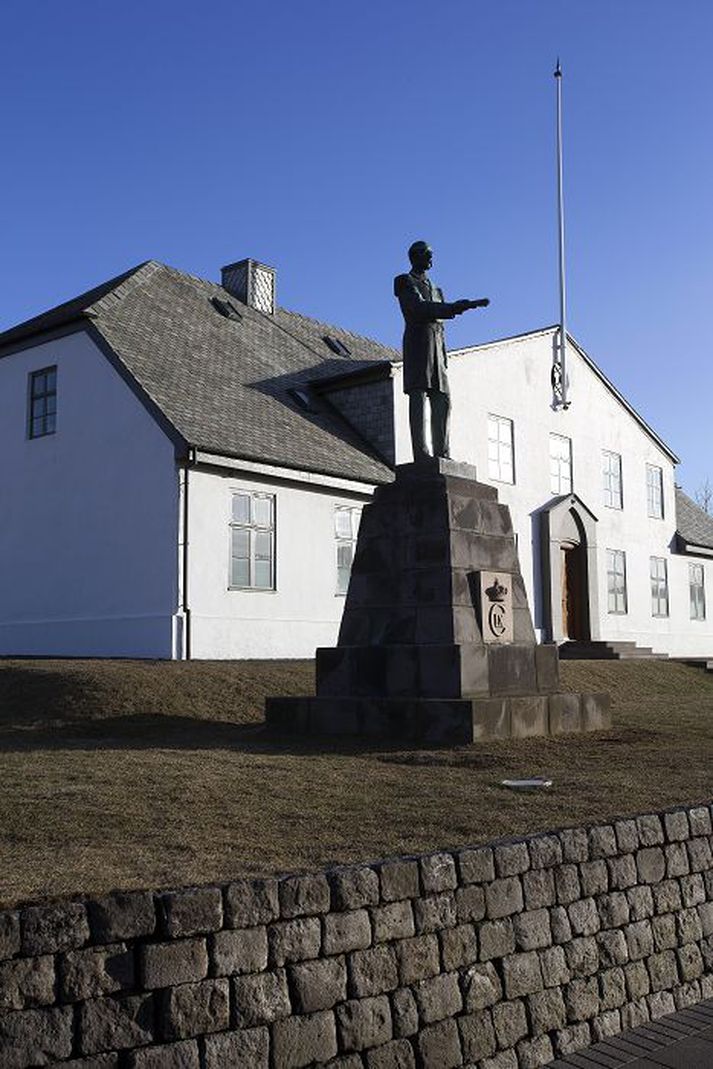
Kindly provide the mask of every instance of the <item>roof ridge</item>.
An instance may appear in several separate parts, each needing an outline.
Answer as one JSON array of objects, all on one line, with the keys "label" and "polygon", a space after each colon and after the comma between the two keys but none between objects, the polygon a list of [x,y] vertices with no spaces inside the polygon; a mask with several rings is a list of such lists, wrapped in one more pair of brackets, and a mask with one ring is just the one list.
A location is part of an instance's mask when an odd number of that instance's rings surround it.
[{"label": "roof ridge", "polygon": [[152,261],[144,261],[114,277],[38,314],[8,328],[0,334],[0,347],[43,331],[52,329],[84,316],[88,308],[100,302],[103,297],[132,278]]},{"label": "roof ridge", "polygon": [[157,271],[166,269],[166,265],[151,259],[142,263],[115,286],[111,286],[95,301],[88,304],[84,310],[84,314],[93,317],[97,316],[120,300],[138,286],[146,283]]}]

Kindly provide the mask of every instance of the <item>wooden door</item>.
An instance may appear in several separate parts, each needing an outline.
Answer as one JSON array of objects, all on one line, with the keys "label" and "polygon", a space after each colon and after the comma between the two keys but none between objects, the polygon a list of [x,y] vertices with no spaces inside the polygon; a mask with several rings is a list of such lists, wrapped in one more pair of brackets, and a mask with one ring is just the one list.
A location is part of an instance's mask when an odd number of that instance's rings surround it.
[{"label": "wooden door", "polygon": [[562,546],[562,624],[564,637],[582,642],[587,640],[585,621],[585,573],[583,556],[584,552],[582,545]]}]

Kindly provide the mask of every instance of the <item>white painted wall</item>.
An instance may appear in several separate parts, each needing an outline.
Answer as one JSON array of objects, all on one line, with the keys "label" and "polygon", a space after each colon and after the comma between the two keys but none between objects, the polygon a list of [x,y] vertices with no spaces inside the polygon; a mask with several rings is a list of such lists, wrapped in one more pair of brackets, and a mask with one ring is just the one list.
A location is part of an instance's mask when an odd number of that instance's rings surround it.
[{"label": "white painted wall", "polygon": [[[362,493],[259,477],[238,471],[222,474],[196,469],[189,473],[189,597],[192,657],[200,658],[285,658],[314,657],[315,647],[335,645],[345,597],[336,594],[336,547],[334,531],[334,512],[336,505],[362,505],[370,499],[369,487]],[[274,492],[276,511],[276,589],[272,591],[229,589],[230,537],[229,523],[232,493],[241,490]]]},{"label": "white painted wall", "polygon": [[[571,408],[553,412],[550,379],[554,333],[550,330],[516,339],[454,352],[449,359],[449,377],[452,395],[451,453],[454,459],[476,464],[480,480],[498,487],[500,501],[510,506],[531,608],[538,633],[543,627],[538,511],[552,498],[549,469],[549,433],[556,433],[572,439],[573,489],[597,518],[597,548],[600,614],[598,638],[634,642],[676,655],[713,655],[713,560],[706,564],[707,621],[703,623],[689,619],[688,559],[670,552],[675,529],[674,465],[572,346],[568,352]],[[487,455],[487,414],[509,417],[514,423],[515,486],[489,479]],[[606,548],[626,552],[629,606],[626,616],[607,613]],[[652,618],[649,576],[649,556],[665,557],[669,563],[670,616],[666,619]],[[622,456],[623,510],[614,510],[603,505],[602,449]],[[406,399],[399,374],[394,381],[397,416],[397,464],[411,460]],[[664,519],[653,519],[647,516],[646,463],[663,468]]]},{"label": "white painted wall", "polygon": [[[86,333],[76,333],[0,359],[0,580],[0,655],[171,657],[174,652],[177,598],[178,485],[172,444]],[[32,440],[27,435],[28,374],[57,364],[57,433]]]}]

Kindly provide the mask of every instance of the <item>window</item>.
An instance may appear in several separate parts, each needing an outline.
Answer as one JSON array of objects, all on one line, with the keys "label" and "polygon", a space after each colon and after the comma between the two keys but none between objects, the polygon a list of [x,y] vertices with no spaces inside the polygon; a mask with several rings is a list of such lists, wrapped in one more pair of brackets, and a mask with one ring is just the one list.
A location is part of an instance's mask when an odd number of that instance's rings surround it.
[{"label": "window", "polygon": [[646,464],[646,471],[647,495],[647,512],[649,517],[656,518],[663,518],[664,514],[663,507],[663,473],[660,467]]},{"label": "window", "polygon": [[602,451],[604,502],[605,506],[616,509],[623,509],[621,455],[607,451]]},{"label": "window", "polygon": [[56,405],[57,391],[56,386],[57,368],[54,366],[31,373],[29,380],[29,403],[28,422],[29,438],[36,438],[56,433]]},{"label": "window", "polygon": [[669,613],[667,570],[667,564],[665,558],[650,557],[650,572],[652,607],[652,616],[667,617]]},{"label": "window", "polygon": [[572,457],[571,440],[566,437],[550,433],[549,447],[550,451],[550,462],[551,492],[556,495],[564,495],[572,492]]},{"label": "window", "polygon": [[336,553],[337,579],[336,594],[346,594],[348,587],[352,564],[354,557],[361,514],[361,508],[337,506],[335,510],[335,531]]},{"label": "window", "polygon": [[349,349],[342,340],[330,335],[326,335],[322,338],[329,348],[337,355],[348,357],[352,355]]},{"label": "window", "polygon": [[274,551],[275,545],[275,496],[263,493],[237,492],[232,495],[230,530],[231,543],[230,588],[274,590],[275,582]]},{"label": "window", "polygon": [[608,607],[609,614],[627,614],[626,561],[624,551],[606,549],[607,561]]},{"label": "window", "polygon": [[490,414],[488,418],[488,470],[489,478],[497,481],[514,484],[513,436],[513,424],[510,419]]},{"label": "window", "polygon": [[693,620],[706,620],[705,601],[704,576],[704,568],[702,564],[689,564],[690,617]]}]

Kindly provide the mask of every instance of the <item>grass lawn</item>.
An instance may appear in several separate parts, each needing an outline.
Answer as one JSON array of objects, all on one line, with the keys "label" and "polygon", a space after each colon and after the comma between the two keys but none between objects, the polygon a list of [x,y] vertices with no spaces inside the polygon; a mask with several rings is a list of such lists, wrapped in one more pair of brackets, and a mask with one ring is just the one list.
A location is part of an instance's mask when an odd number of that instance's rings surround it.
[{"label": "grass lawn", "polygon": [[[120,889],[167,887],[318,866],[453,846],[713,798],[713,675],[672,662],[565,662],[561,667],[565,689],[611,691],[615,729],[596,735],[495,742],[456,748],[408,749],[337,742],[307,742],[270,736],[262,726],[265,695],[313,692],[312,662],[178,662],[0,661],[0,904]],[[541,795],[516,795],[498,785],[504,777],[548,773],[554,788]]]}]

